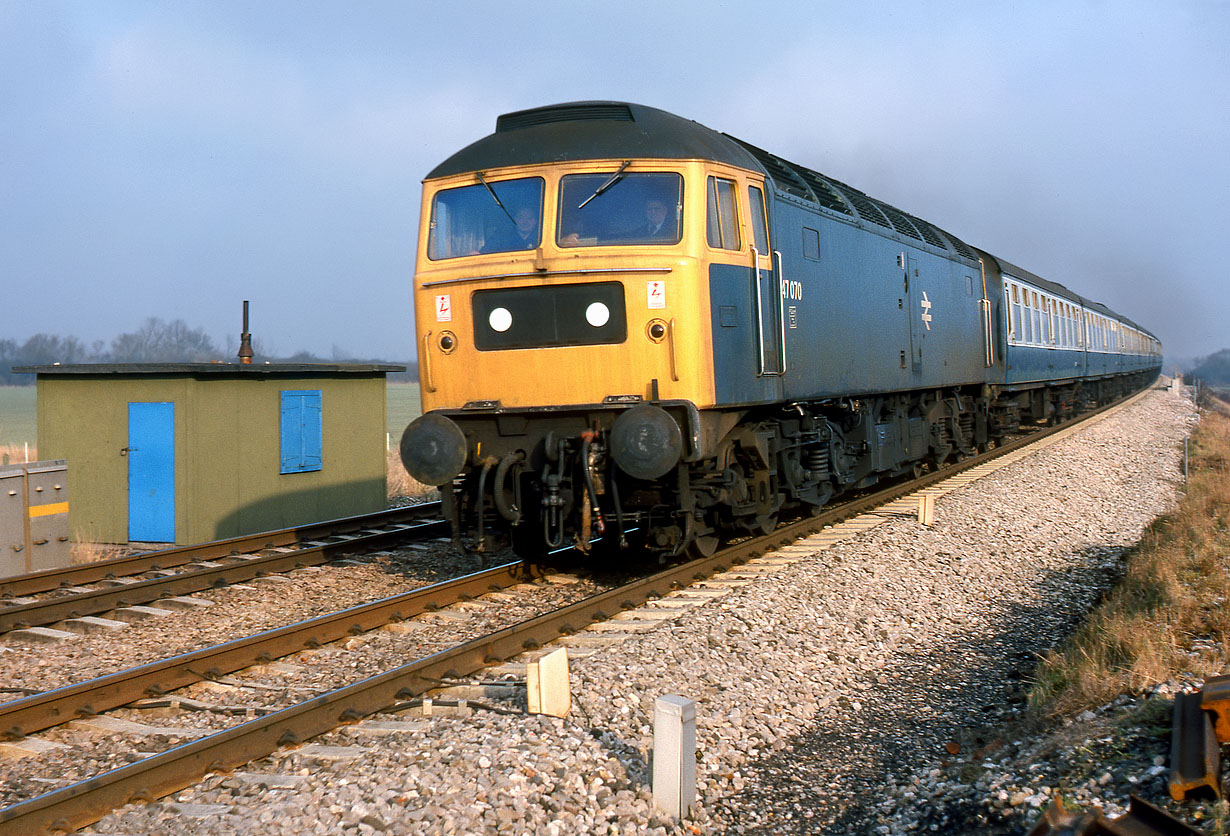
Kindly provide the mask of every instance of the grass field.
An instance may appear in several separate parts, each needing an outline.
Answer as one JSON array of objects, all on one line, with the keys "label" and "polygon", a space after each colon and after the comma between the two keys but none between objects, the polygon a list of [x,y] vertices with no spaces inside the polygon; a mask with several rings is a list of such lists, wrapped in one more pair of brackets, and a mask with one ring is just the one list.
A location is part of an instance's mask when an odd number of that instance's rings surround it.
[{"label": "grass field", "polygon": [[418,383],[389,383],[386,388],[387,420],[388,427],[387,431],[391,434],[393,445],[398,443],[406,426],[421,414],[420,392]]},{"label": "grass field", "polygon": [[0,386],[0,446],[15,446],[19,448],[28,443],[32,448],[36,441],[36,391],[34,386]]},{"label": "grass field", "polygon": [[[36,443],[36,388],[32,386],[1,386],[0,391],[0,446],[21,448],[27,443],[33,448]],[[389,383],[386,390],[387,416],[387,432],[391,435],[392,445],[396,446],[406,425],[420,414],[419,387],[417,383]]]}]

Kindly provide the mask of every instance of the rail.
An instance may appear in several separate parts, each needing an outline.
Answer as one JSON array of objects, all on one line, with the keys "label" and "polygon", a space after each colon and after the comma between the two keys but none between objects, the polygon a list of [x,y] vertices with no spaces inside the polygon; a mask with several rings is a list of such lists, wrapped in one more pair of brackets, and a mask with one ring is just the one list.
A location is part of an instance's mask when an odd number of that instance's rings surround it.
[{"label": "rail", "polygon": [[416,520],[439,515],[439,502],[432,502],[310,524],[203,543],[142,553],[75,566],[29,573],[0,579],[0,599],[18,597],[67,587],[84,585],[107,579],[216,559],[258,549],[292,545],[298,542],[318,539],[368,527]]},{"label": "rail", "polygon": [[157,601],[163,598],[239,583],[261,576],[329,562],[339,553],[362,547],[372,547],[407,538],[425,539],[449,534],[448,522],[441,520],[426,522],[389,524],[385,530],[369,533],[360,533],[335,542],[316,545],[287,552],[258,556],[223,565],[211,565],[174,575],[26,603],[0,609],[0,632],[50,624],[69,618],[75,618]]}]

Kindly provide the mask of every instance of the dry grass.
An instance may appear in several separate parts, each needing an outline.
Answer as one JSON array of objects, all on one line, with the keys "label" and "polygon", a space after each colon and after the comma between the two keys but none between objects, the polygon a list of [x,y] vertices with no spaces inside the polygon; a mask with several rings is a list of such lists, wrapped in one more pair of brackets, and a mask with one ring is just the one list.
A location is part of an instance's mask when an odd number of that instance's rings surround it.
[{"label": "dry grass", "polygon": [[4,463],[19,464],[27,461],[38,461],[37,446],[31,445],[16,444],[0,444],[0,464]]},{"label": "dry grass", "polygon": [[95,543],[86,541],[75,540],[70,543],[71,562],[74,566],[123,557],[134,551],[124,545]]},{"label": "dry grass", "polygon": [[1207,410],[1190,444],[1189,488],[1176,511],[1155,521],[1128,556],[1124,578],[1068,642],[1042,659],[1030,697],[1030,705],[1043,715],[1055,717],[1102,705],[1122,693],[1139,691],[1184,673],[1202,677],[1226,671],[1230,654],[1230,544],[1230,418]]},{"label": "dry grass", "polygon": [[437,491],[435,487],[424,485],[413,479],[406,471],[402,463],[397,449],[393,448],[386,453],[386,479],[388,498],[408,497],[429,499],[437,497]]}]

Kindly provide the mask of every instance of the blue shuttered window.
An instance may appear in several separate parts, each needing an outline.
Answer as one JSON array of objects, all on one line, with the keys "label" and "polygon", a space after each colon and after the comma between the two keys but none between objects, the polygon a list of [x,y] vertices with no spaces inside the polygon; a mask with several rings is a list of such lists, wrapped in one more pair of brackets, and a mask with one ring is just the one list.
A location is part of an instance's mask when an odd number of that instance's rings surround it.
[{"label": "blue shuttered window", "polygon": [[281,392],[281,411],[280,416],[281,436],[281,474],[322,470],[323,461],[322,440],[322,390],[287,390]]}]

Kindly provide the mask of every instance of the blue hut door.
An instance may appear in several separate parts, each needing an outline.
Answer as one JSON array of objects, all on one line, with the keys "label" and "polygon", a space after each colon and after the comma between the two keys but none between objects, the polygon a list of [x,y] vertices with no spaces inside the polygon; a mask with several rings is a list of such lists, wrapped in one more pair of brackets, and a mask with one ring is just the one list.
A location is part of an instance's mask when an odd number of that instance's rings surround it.
[{"label": "blue hut door", "polygon": [[128,404],[128,484],[129,540],[140,542],[175,542],[175,483],[174,404],[163,402],[133,402]]}]

